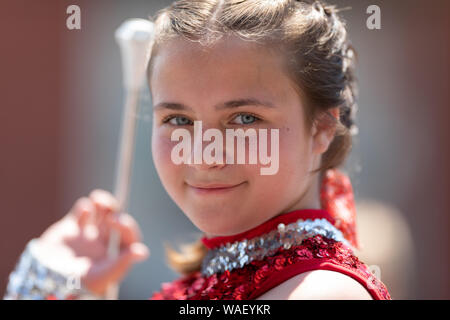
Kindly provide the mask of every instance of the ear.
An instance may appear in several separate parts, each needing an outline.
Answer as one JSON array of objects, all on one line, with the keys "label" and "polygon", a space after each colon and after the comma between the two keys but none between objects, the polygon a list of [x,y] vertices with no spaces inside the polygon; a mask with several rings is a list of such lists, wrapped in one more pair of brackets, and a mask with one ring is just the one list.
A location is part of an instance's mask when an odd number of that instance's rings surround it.
[{"label": "ear", "polygon": [[339,121],[339,107],[334,107],[321,114],[316,118],[314,122],[312,131],[313,139],[313,152],[320,154],[325,153],[333,140],[335,135],[336,129],[336,122]]}]

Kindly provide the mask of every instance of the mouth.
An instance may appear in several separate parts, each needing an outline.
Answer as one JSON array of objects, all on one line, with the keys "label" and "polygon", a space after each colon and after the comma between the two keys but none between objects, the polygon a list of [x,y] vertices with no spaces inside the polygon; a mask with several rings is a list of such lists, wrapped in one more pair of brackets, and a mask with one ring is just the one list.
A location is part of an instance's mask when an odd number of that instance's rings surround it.
[{"label": "mouth", "polygon": [[245,180],[244,182],[237,184],[223,184],[219,183],[209,184],[192,184],[186,183],[192,190],[198,194],[202,195],[221,194],[227,193],[235,190],[246,183]]}]

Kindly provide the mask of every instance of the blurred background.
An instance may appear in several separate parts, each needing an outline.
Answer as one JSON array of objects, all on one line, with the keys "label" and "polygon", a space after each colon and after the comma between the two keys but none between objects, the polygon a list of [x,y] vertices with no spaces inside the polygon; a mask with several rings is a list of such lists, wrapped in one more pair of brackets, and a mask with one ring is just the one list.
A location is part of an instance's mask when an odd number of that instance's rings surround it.
[{"label": "blurred background", "polygon": [[[394,299],[450,299],[450,263],[449,210],[450,203],[449,96],[449,0],[397,0],[393,1],[329,0],[339,8],[352,7],[340,13],[347,22],[351,39],[359,54],[358,72],[360,92],[357,120],[359,132],[346,167],[353,183],[358,211],[358,226],[363,247],[359,253],[361,260],[375,267]],[[127,18],[144,18],[171,3],[167,0],[123,0],[69,1],[38,0],[1,0],[0,5],[0,212],[0,293],[3,297],[9,275],[26,243],[68,212],[76,199],[89,194],[92,189],[100,188],[112,191],[123,104],[122,78],[119,49],[114,39],[114,31]],[[163,240],[175,244],[195,240],[199,232],[167,195],[159,180],[151,159],[151,99],[146,87],[141,95],[135,158],[128,211],[137,219],[144,234],[143,240],[153,252],[146,262],[135,265],[121,284],[120,299],[147,299],[164,282],[173,280],[178,275],[164,265]],[[66,8],[73,3],[81,7],[81,30],[67,30],[66,25]],[[370,30],[366,27],[367,7],[374,4],[381,8],[381,30]]]}]

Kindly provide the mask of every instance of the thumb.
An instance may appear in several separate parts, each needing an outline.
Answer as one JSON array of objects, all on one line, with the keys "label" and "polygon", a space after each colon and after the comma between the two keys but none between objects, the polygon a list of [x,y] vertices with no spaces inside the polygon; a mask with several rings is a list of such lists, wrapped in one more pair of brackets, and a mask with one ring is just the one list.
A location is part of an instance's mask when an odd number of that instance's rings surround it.
[{"label": "thumb", "polygon": [[140,262],[148,258],[150,254],[150,250],[145,244],[138,242],[134,242],[127,247],[122,249],[117,257],[113,258],[107,258],[102,261],[100,261],[93,266],[86,276],[84,280],[86,287],[97,294],[103,294],[108,286],[112,283],[115,283],[120,281],[128,271],[132,264],[135,263]]}]

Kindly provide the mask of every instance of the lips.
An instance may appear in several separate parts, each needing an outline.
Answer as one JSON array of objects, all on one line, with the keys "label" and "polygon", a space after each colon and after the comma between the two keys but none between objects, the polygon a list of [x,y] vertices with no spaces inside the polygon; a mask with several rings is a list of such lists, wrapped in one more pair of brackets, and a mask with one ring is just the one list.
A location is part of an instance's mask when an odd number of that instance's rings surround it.
[{"label": "lips", "polygon": [[228,188],[233,187],[239,185],[237,184],[227,184],[216,183],[212,184],[205,184],[191,185],[192,187],[206,189],[211,189],[224,188]]},{"label": "lips", "polygon": [[198,184],[193,184],[187,183],[189,187],[190,187],[196,191],[202,193],[217,193],[224,192],[235,189],[240,186],[244,184],[246,182],[241,182],[243,183],[231,184],[218,183]]}]

